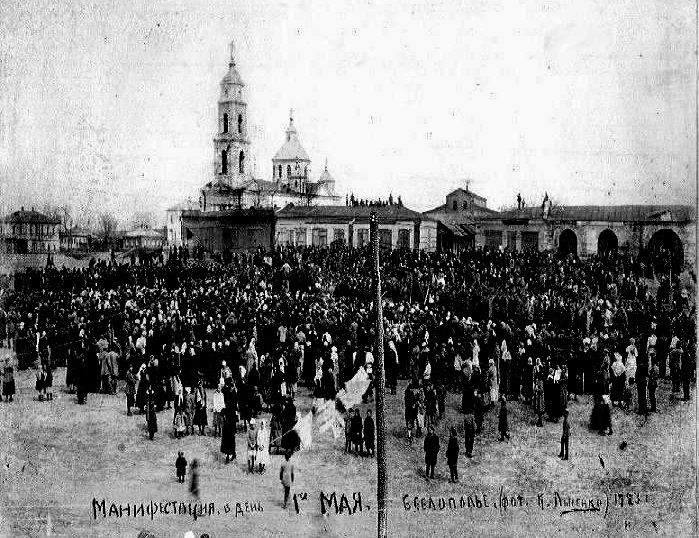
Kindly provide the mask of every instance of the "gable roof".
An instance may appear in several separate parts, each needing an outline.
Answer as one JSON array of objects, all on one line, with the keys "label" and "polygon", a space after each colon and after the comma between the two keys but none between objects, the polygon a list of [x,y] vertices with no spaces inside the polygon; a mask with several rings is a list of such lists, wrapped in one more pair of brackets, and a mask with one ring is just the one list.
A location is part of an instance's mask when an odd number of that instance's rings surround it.
[{"label": "gable roof", "polygon": [[60,220],[52,218],[42,213],[35,211],[34,209],[30,210],[25,210],[21,209],[12,213],[5,218],[5,222],[10,223],[26,223],[49,224],[60,224]]},{"label": "gable roof", "polygon": [[[685,205],[615,205],[611,206],[595,205],[583,205],[579,206],[566,206],[552,207],[550,219],[585,221],[641,222],[667,220],[677,222],[686,222],[696,218],[696,211],[694,207]],[[542,208],[538,206],[532,206],[521,209],[509,209],[501,212],[493,217],[505,220],[530,219],[542,219]],[[669,219],[662,218],[664,214],[669,214]]]},{"label": "gable roof", "polygon": [[368,220],[372,212],[376,213],[379,220],[431,220],[425,218],[422,214],[399,205],[375,206],[330,206],[326,205],[310,206],[297,206],[293,204],[289,204],[277,212],[277,218],[320,218],[343,219],[349,220],[354,219]]}]

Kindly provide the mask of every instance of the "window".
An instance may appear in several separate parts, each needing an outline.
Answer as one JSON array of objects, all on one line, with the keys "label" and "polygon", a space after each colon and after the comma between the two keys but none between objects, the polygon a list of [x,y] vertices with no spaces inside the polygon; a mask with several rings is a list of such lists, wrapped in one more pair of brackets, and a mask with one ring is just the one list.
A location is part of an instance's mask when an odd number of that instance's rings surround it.
[{"label": "window", "polygon": [[299,246],[305,246],[306,244],[306,229],[304,228],[300,228],[296,230],[296,245]]},{"label": "window", "polygon": [[282,177],[282,165],[279,165],[278,168],[278,179],[281,179]]},{"label": "window", "polygon": [[410,229],[400,229],[398,233],[398,243],[397,247],[400,249],[410,249]]},{"label": "window", "polygon": [[458,210],[458,203],[455,199],[452,203],[452,208],[454,211]]},{"label": "window", "polygon": [[239,155],[239,173],[242,174],[244,173],[244,166],[245,156],[243,151],[241,151]]},{"label": "window", "polygon": [[463,210],[467,210],[468,208],[468,201],[464,200],[462,203],[462,208]]},{"label": "window", "polygon": [[307,167],[304,167],[304,178],[307,178],[308,174],[308,170]]},{"label": "window", "polygon": [[379,229],[379,240],[380,248],[391,249],[393,245],[392,242],[392,229]]},{"label": "window", "polygon": [[290,179],[291,175],[291,166],[289,165],[287,165],[287,178]]},{"label": "window", "polygon": [[345,243],[345,230],[336,228],[333,233],[333,241],[337,242],[338,241]]},{"label": "window", "polygon": [[322,247],[327,245],[327,229],[323,228],[314,228],[312,231],[312,246],[318,246]]},{"label": "window", "polygon": [[358,247],[362,247],[368,245],[369,243],[369,230],[367,229],[359,229],[357,232],[357,239]]},{"label": "window", "polygon": [[228,133],[229,127],[229,117],[227,113],[224,113],[223,116],[223,133]]},{"label": "window", "polygon": [[238,117],[238,133],[242,133],[243,119],[243,118],[242,114],[239,114]]},{"label": "window", "polygon": [[222,150],[221,155],[221,173],[223,174],[227,174],[228,170],[228,157],[227,152],[226,150]]}]

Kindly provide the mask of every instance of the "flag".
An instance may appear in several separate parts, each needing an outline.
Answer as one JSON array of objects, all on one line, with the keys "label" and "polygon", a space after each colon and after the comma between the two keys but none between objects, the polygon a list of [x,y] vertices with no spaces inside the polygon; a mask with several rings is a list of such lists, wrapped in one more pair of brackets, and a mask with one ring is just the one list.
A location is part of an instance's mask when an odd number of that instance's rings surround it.
[{"label": "flag", "polygon": [[301,451],[310,448],[312,444],[312,413],[309,412],[299,420],[294,426],[293,430],[296,431],[299,437]]},{"label": "flag", "polygon": [[359,404],[370,383],[368,375],[364,367],[362,365],[358,370],[354,377],[345,384],[345,389],[339,391],[337,395],[337,399],[344,411]]},{"label": "flag", "polygon": [[317,413],[317,419],[319,426],[319,431],[322,432],[332,429],[333,435],[335,439],[339,438],[342,434],[344,425],[342,416],[337,409],[335,401],[328,401],[318,408]]}]

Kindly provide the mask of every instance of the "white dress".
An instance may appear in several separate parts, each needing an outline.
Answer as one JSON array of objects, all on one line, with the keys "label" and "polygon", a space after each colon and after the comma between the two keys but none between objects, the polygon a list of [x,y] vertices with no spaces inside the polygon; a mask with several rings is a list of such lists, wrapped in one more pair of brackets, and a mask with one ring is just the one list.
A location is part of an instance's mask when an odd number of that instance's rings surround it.
[{"label": "white dress", "polygon": [[256,464],[269,465],[269,451],[270,435],[270,431],[268,427],[264,427],[257,430],[257,447]]}]

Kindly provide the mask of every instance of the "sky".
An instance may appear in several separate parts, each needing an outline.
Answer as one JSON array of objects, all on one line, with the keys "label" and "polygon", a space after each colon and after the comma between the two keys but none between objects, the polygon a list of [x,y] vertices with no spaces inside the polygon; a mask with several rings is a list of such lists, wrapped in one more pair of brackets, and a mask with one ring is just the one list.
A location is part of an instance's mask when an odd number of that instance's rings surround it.
[{"label": "sky", "polygon": [[596,0],[564,1],[448,0],[415,2],[388,0],[332,2],[311,0],[219,1],[28,0],[0,3],[0,210],[5,213],[20,206],[69,205],[76,216],[85,220],[105,211],[114,212],[125,226],[132,213],[152,211],[162,220],[164,208],[188,198],[198,199],[198,189],[213,178],[213,142],[220,79],[226,74],[231,39],[235,42],[238,68],[245,82],[251,150],[256,178],[271,179],[271,158],[283,142],[291,107],[302,144],[312,158],[312,176],[320,176],[326,157],[339,191],[368,199],[400,194],[407,207],[424,211],[443,203],[447,192],[468,184],[494,208],[513,205],[519,191],[530,204],[540,204],[545,191],[560,204],[695,203],[697,154],[697,35],[696,4],[687,0]]}]

